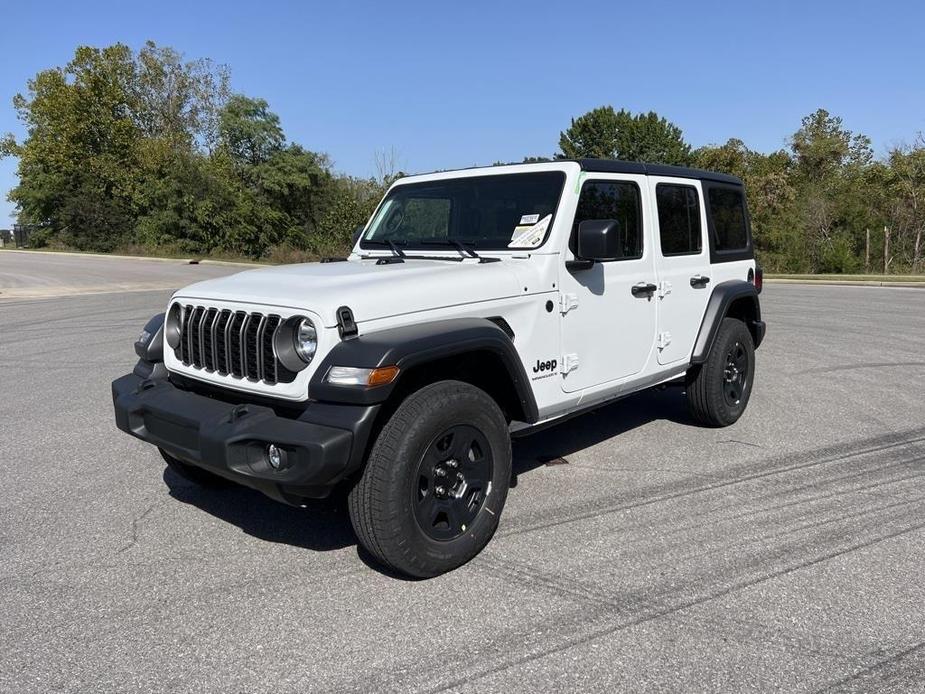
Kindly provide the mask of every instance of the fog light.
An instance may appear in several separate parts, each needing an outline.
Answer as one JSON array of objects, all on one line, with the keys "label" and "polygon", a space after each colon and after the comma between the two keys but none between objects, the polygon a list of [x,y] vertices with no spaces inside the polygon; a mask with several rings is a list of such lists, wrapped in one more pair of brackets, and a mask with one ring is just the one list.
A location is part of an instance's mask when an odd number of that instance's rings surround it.
[{"label": "fog light", "polygon": [[274,444],[268,444],[266,452],[267,461],[274,470],[279,470],[283,462],[283,452],[279,447]]}]

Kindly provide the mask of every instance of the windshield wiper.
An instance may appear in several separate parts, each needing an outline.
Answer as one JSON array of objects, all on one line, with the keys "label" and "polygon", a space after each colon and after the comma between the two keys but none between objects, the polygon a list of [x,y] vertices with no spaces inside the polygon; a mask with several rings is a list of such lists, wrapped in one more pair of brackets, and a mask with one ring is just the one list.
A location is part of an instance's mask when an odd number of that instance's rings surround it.
[{"label": "windshield wiper", "polygon": [[419,242],[423,245],[446,246],[451,246],[456,248],[461,253],[469,257],[481,259],[481,256],[473,249],[466,245],[466,242],[455,239],[420,239]]},{"label": "windshield wiper", "polygon": [[448,246],[455,247],[463,256],[462,260],[466,257],[477,259],[480,264],[498,262],[502,259],[495,257],[484,257],[480,255],[471,247],[475,242],[473,241],[466,241],[455,239],[419,239],[417,242],[423,245],[429,245]]},{"label": "windshield wiper", "polygon": [[[382,240],[364,239],[361,243],[388,247],[396,257],[405,258],[406,254],[399,248],[397,243],[389,239]],[[406,245],[406,242],[402,241],[402,245]]]}]

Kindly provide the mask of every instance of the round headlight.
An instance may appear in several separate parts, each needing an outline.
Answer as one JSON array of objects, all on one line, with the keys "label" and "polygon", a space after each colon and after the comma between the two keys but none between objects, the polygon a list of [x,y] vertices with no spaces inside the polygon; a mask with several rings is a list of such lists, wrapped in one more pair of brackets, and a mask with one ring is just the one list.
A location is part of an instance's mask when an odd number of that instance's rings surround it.
[{"label": "round headlight", "polygon": [[295,350],[298,355],[306,364],[310,362],[314,356],[317,348],[317,336],[315,327],[311,320],[304,318],[298,324],[294,333]]},{"label": "round headlight", "polygon": [[165,335],[167,343],[171,348],[176,349],[179,347],[181,335],[180,327],[181,323],[182,309],[179,303],[173,304],[168,312],[165,323]]}]

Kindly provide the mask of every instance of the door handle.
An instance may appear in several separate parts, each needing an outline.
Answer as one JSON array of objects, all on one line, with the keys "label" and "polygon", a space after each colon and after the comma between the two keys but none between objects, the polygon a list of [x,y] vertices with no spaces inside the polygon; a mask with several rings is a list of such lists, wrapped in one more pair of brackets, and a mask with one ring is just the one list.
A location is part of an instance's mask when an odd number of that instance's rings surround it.
[{"label": "door handle", "polygon": [[657,285],[650,283],[639,283],[631,287],[631,292],[633,296],[647,295],[651,294],[656,291]]},{"label": "door handle", "polygon": [[710,282],[710,278],[705,276],[699,275],[690,278],[690,287],[702,287]]}]

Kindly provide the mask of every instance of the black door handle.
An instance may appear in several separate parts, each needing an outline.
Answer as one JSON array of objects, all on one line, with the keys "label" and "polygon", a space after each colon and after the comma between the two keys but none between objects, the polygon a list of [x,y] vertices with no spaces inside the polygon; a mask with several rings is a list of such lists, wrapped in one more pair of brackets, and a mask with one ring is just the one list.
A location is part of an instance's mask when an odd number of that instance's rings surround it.
[{"label": "black door handle", "polygon": [[656,291],[657,285],[650,283],[642,283],[631,286],[631,292],[633,296],[647,295],[652,293]]},{"label": "black door handle", "polygon": [[690,278],[690,287],[702,287],[710,282],[710,278],[705,276],[695,276]]}]

